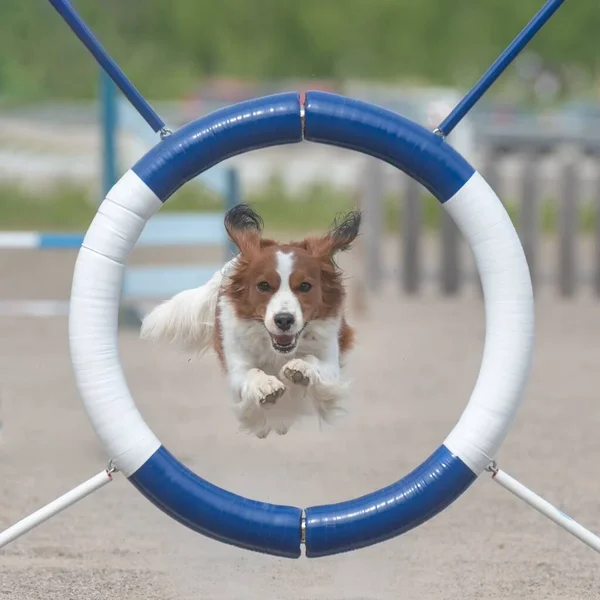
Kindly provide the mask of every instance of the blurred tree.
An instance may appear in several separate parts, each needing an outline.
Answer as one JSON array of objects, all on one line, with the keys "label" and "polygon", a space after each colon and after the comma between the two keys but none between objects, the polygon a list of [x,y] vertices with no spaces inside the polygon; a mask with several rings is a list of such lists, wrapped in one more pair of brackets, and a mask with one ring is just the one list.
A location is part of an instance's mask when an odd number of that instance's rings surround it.
[{"label": "blurred tree", "polygon": [[[396,81],[408,79],[463,86],[471,85],[541,6],[542,0],[361,0],[305,0],[301,2],[274,0],[153,0],[71,0],[87,22],[143,93],[155,98],[177,96],[195,88],[203,77],[218,75],[268,79],[286,77],[346,78],[351,77]],[[0,5],[0,93],[24,100],[40,97],[91,97],[96,93],[99,76],[93,60],[46,0],[1,0]],[[530,46],[544,59],[587,75],[590,81],[600,73],[600,54],[597,38],[600,27],[600,2],[596,0],[567,0]]]}]

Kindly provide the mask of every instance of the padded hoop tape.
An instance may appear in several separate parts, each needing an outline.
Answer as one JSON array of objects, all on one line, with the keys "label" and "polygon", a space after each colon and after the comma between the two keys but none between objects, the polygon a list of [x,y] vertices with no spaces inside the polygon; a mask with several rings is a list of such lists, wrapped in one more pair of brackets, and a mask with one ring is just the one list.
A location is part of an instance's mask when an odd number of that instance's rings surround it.
[{"label": "padded hoop tape", "polygon": [[[303,108],[295,92],[270,96],[232,106],[190,123],[157,144],[111,189],[89,228],[78,256],[73,279],[70,315],[70,345],[75,375],[88,415],[111,460],[146,497],[172,517],[204,535],[243,548],[290,558],[300,557],[303,531],[308,558],[356,549],[399,535],[437,514],[462,494],[485,468],[500,447],[518,409],[529,370],[533,336],[533,297],[528,268],[519,239],[503,206],[486,182],[461,156],[436,135],[390,111],[332,94],[309,92]],[[470,245],[478,265],[484,292],[487,330],[481,370],[466,409],[442,445],[414,471],[391,486],[345,503],[307,508],[304,523],[301,508],[274,505],[244,498],[210,484],[179,463],[162,445],[144,421],[132,399],[118,358],[117,339],[118,306],[125,262],[148,220],[179,187],[202,171],[234,155],[263,147],[299,142],[304,139],[356,150],[391,163],[424,184],[450,213]]]}]

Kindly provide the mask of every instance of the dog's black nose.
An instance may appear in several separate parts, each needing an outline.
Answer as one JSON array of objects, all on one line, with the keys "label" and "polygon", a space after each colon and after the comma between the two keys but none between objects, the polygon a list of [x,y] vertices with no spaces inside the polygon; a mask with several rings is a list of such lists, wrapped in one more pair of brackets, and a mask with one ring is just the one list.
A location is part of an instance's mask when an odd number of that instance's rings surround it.
[{"label": "dog's black nose", "polygon": [[275,314],[274,321],[278,328],[283,331],[288,331],[294,323],[295,319],[292,314],[287,312]]}]

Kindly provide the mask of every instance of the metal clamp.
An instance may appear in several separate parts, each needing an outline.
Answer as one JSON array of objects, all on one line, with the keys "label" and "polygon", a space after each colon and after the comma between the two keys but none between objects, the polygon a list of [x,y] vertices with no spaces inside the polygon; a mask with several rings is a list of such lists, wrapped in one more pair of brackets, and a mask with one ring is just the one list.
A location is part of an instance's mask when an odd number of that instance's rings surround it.
[{"label": "metal clamp", "polygon": [[443,140],[445,140],[446,136],[442,130],[438,128],[436,128],[433,130],[433,134],[439,137]]},{"label": "metal clamp", "polygon": [[302,137],[304,140],[305,132],[306,114],[306,110],[304,105],[300,105],[300,113],[301,127]]},{"label": "metal clamp", "polygon": [[166,127],[163,127],[159,132],[159,133],[161,140],[162,140],[171,135],[172,133],[172,131]]},{"label": "metal clamp", "polygon": [[495,460],[492,460],[485,469],[488,472],[492,473],[492,476],[494,476],[498,473],[499,469]]}]

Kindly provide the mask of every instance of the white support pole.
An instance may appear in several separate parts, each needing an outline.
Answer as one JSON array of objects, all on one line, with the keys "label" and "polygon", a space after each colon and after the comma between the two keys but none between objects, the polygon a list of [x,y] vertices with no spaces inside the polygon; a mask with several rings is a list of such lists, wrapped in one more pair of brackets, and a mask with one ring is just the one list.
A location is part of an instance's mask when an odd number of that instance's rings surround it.
[{"label": "white support pole", "polygon": [[550,519],[593,549],[600,553],[600,538],[588,530],[548,502],[509,475],[493,465],[489,469],[492,473],[492,478],[504,488]]},{"label": "white support pole", "polygon": [[65,494],[26,517],[4,531],[0,533],[0,549],[16,539],[75,503],[112,481],[112,470],[104,470]]}]

